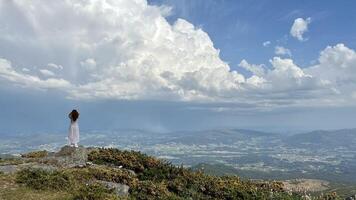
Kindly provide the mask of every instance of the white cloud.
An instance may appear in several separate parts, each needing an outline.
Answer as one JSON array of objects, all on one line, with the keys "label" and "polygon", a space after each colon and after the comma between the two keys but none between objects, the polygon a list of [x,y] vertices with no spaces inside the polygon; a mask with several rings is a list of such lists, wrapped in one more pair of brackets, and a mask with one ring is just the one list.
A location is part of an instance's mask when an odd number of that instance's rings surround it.
[{"label": "white cloud", "polygon": [[264,68],[265,66],[263,64],[259,65],[250,64],[244,59],[240,62],[239,66],[243,68],[248,71],[252,72],[255,75],[259,76],[263,76],[265,74],[265,70]]},{"label": "white cloud", "polygon": [[51,78],[44,80],[36,76],[25,74],[16,71],[13,67],[10,61],[0,58],[0,77],[11,82],[13,82],[24,87],[30,87],[36,89],[58,89],[65,90],[73,86],[66,80],[62,79]]},{"label": "white cloud", "polygon": [[296,38],[300,41],[305,41],[305,38],[303,36],[304,33],[308,31],[308,26],[311,22],[311,18],[310,17],[306,19],[300,18],[295,19],[293,24],[290,30],[291,37],[292,36]]},{"label": "white cloud", "polygon": [[163,5],[159,7],[161,15],[165,17],[170,16],[171,16],[173,12],[173,8],[169,6]]},{"label": "white cloud", "polygon": [[292,56],[292,54],[290,50],[282,46],[276,46],[275,49],[275,54],[278,55],[286,55],[290,57]]},{"label": "white cloud", "polygon": [[318,58],[319,63],[312,67],[305,69],[309,72],[319,76],[321,78],[332,82],[335,84],[340,84],[344,85],[346,83],[352,83],[356,84],[356,78],[355,80],[356,72],[356,51],[347,47],[343,44],[338,44],[334,46],[329,46],[322,51],[321,51],[319,59]]},{"label": "white cloud", "polygon": [[49,63],[47,66],[50,68],[57,69],[58,70],[62,70],[63,68],[63,66],[62,65],[58,65],[53,63]]},{"label": "white cloud", "polygon": [[27,68],[22,68],[22,71],[25,72],[29,72],[31,71]]},{"label": "white cloud", "polygon": [[308,81],[313,79],[313,76],[310,75],[305,73],[302,69],[295,64],[292,59],[283,59],[279,57],[275,57],[269,61],[272,64],[273,70],[269,71],[267,75],[267,79],[272,83],[273,87],[277,88],[278,90],[281,88],[292,91],[292,92],[296,91],[293,89],[299,89],[304,86],[309,87],[310,82]]},{"label": "white cloud", "polygon": [[263,46],[266,47],[267,47],[272,43],[269,41],[265,41],[264,43],[263,41]]},{"label": "white cloud", "polygon": [[[244,77],[236,72],[231,72],[230,68],[219,56],[219,50],[215,49],[212,42],[207,33],[183,19],[178,19],[173,25],[169,24],[165,18],[167,8],[147,5],[145,0],[100,1],[102,0],[84,1],[76,0],[51,2],[38,0],[29,2],[19,1],[12,1],[13,5],[9,6],[7,1],[1,1],[0,12],[0,23],[7,26],[6,32],[0,35],[5,38],[15,46],[19,46],[35,55],[28,58],[28,62],[31,66],[31,58],[40,55],[49,55],[45,60],[53,60],[66,66],[60,77],[69,81],[76,86],[72,91],[68,91],[70,97],[83,98],[148,99],[164,98],[178,100],[213,99],[219,99],[240,88],[240,84],[245,81]],[[92,68],[96,65],[95,70],[88,70],[80,65]],[[68,24],[63,18],[70,19]],[[87,60],[94,57],[96,60]]]},{"label": "white cloud", "polygon": [[353,100],[354,99],[356,99],[356,91],[352,93]]},{"label": "white cloud", "polygon": [[88,70],[95,70],[97,64],[96,62],[93,58],[89,58],[85,60],[80,62],[81,66]]},{"label": "white cloud", "polygon": [[[0,30],[0,47],[5,43],[13,48],[7,48],[7,54],[14,54],[21,60],[12,60],[13,65],[5,58],[0,60],[0,79],[24,87],[44,89],[58,89],[64,91],[69,98],[84,99],[151,99],[185,101],[247,102],[260,107],[291,105],[323,105],[347,100],[355,89],[354,80],[356,80],[354,68],[356,61],[355,51],[341,44],[322,50],[318,63],[313,66],[298,67],[292,59],[276,57],[270,60],[270,64],[251,64],[244,60],[238,65],[253,73],[249,77],[231,69],[227,63],[220,59],[219,53],[207,33],[182,18],[171,24],[163,17],[168,14],[161,7],[147,5],[146,0],[138,0],[104,1],[100,0],[84,1],[79,0],[57,1],[47,1],[43,0],[27,1],[13,0],[15,1],[0,1],[0,23],[8,28]],[[61,73],[49,73],[45,76],[36,76],[33,69],[25,73],[21,69],[25,67],[29,69],[39,65],[48,67],[53,70],[61,69]],[[285,48],[283,55],[291,54]],[[49,64],[49,60],[61,64]],[[20,46],[22,51],[14,51]],[[37,58],[44,59],[41,64]],[[336,91],[340,94],[335,97]]]},{"label": "white cloud", "polygon": [[42,75],[47,76],[55,76],[54,72],[51,71],[46,69],[43,69],[39,70]]},{"label": "white cloud", "polygon": [[[332,90],[333,90],[339,95],[333,98],[334,99],[336,98],[345,100],[352,96],[352,92],[356,90],[356,51],[347,47],[343,44],[338,44],[334,46],[329,46],[322,51],[319,58],[319,63],[315,65],[305,69],[306,72],[318,77],[326,83],[328,83]],[[343,104],[347,104],[351,102],[343,102]]]}]

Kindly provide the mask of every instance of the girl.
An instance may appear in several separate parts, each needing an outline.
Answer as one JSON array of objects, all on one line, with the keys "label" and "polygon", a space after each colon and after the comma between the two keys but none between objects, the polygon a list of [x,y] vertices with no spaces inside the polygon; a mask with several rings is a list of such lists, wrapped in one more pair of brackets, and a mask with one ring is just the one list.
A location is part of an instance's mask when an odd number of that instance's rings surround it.
[{"label": "girl", "polygon": [[79,112],[76,110],[72,110],[72,112],[68,115],[71,121],[71,123],[69,129],[68,137],[70,146],[78,147],[79,137],[79,128],[77,120],[79,117]]}]

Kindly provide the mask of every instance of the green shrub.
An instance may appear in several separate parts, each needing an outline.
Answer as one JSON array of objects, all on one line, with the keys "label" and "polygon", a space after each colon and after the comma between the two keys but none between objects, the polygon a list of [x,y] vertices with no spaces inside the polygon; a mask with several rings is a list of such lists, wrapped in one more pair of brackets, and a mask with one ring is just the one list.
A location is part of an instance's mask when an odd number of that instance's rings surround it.
[{"label": "green shrub", "polygon": [[332,193],[325,194],[319,197],[318,199],[321,200],[340,200],[344,199],[340,197],[336,192],[332,192]]},{"label": "green shrub", "polygon": [[109,189],[102,185],[98,183],[94,183],[92,184],[82,185],[75,191],[73,199],[76,200],[117,200],[120,199],[113,194],[113,190]]},{"label": "green shrub", "polygon": [[16,182],[19,183],[24,184],[29,187],[38,190],[44,190],[48,189],[53,190],[64,190],[68,189],[71,185],[71,181],[69,176],[59,171],[55,171],[51,172],[40,169],[25,169],[18,172],[16,178]]},{"label": "green shrub", "polygon": [[137,173],[142,173],[145,169],[150,168],[156,167],[165,164],[160,160],[150,156],[148,156],[139,152],[131,151],[121,151],[117,149],[114,149],[110,148],[108,149],[97,149],[90,152],[88,156],[88,160],[93,162],[97,164],[110,164],[118,166],[122,166],[127,169],[133,170]]},{"label": "green shrub", "polygon": [[[88,157],[93,162],[99,164],[122,166],[125,168],[133,170],[138,174],[138,182],[130,185],[130,190],[133,196],[138,199],[156,199],[175,198],[212,199],[301,199],[296,195],[290,195],[283,191],[281,183],[277,182],[262,182],[258,183],[247,181],[242,181],[237,177],[220,177],[207,175],[200,172],[195,172],[181,167],[177,167],[169,163],[146,155],[139,152],[129,151],[121,151],[117,149],[98,149],[91,152]],[[96,173],[97,179],[119,182],[123,181],[121,175],[116,181],[114,177],[113,173]]]},{"label": "green shrub", "polygon": [[17,165],[25,163],[27,161],[22,160],[24,159],[16,158],[7,158],[3,159],[0,159],[0,166],[9,165]]},{"label": "green shrub", "polygon": [[139,178],[142,180],[150,180],[159,181],[166,180],[170,180],[183,176],[185,176],[185,174],[189,174],[191,173],[189,170],[182,167],[177,167],[172,165],[168,163],[161,163],[163,164],[150,168],[146,168],[140,175],[139,173]]},{"label": "green shrub", "polygon": [[141,200],[160,199],[169,199],[174,200],[183,199],[168,191],[167,186],[165,182],[142,181],[141,181],[135,186],[136,187],[130,188],[130,193],[133,198]]},{"label": "green shrub", "polygon": [[20,155],[24,158],[42,158],[47,156],[48,154],[49,153],[45,150],[41,151],[38,151],[32,152],[25,154]]},{"label": "green shrub", "polygon": [[83,183],[89,182],[95,180],[99,180],[113,182],[130,185],[135,183],[138,179],[134,175],[129,172],[125,170],[117,169],[104,166],[99,166],[97,167],[86,168],[78,169],[71,169],[65,170],[65,173],[69,175],[78,182]]}]

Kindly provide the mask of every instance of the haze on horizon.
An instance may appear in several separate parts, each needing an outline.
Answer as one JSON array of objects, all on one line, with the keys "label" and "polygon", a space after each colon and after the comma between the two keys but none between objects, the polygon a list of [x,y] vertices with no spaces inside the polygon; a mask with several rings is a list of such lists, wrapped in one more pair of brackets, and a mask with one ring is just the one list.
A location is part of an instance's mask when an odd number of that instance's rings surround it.
[{"label": "haze on horizon", "polygon": [[67,128],[67,114],[73,107],[81,111],[81,126],[85,130],[135,128],[161,132],[231,127],[270,131],[281,131],[294,132],[321,129],[355,128],[356,106],[356,14],[353,10],[356,2],[292,1],[253,1],[173,0],[84,0],[50,1],[0,0],[0,135],[14,132],[61,131]]}]

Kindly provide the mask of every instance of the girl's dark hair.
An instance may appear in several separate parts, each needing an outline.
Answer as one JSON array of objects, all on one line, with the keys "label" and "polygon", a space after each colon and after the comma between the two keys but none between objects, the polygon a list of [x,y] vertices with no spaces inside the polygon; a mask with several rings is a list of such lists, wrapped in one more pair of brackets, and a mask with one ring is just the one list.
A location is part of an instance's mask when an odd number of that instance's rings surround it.
[{"label": "girl's dark hair", "polygon": [[78,111],[74,109],[74,111],[73,109],[69,115],[72,121],[75,122],[79,117],[79,112]]}]

